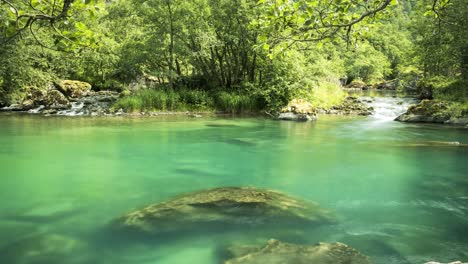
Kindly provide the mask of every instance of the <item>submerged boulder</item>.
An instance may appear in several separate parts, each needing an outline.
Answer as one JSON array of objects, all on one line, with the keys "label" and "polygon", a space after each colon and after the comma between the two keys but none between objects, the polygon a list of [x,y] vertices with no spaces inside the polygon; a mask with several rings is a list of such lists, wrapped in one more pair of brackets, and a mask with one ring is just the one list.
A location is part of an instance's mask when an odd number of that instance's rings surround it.
[{"label": "submerged boulder", "polygon": [[68,258],[72,257],[77,251],[81,250],[85,247],[84,243],[71,238],[56,234],[36,234],[12,242],[1,248],[0,249],[0,263],[20,263],[24,264],[63,263]]},{"label": "submerged boulder", "polygon": [[304,264],[308,263],[327,264],[370,264],[368,257],[364,256],[356,250],[342,243],[320,243],[317,245],[302,245],[286,243],[272,239],[263,247],[253,247],[250,249],[244,246],[239,250],[234,248],[228,251],[233,254],[233,258],[224,262],[226,264],[262,264],[266,263],[273,264]]},{"label": "submerged boulder", "polygon": [[317,204],[298,200],[276,191],[264,190],[248,187],[225,187],[201,191],[180,196],[168,201],[148,206],[142,209],[131,212],[115,220],[112,224],[113,228],[142,232],[148,234],[155,234],[163,232],[170,232],[184,230],[195,230],[199,227],[205,226],[212,227],[220,226],[224,228],[235,227],[247,227],[269,225],[284,225],[317,224],[334,221],[332,215],[327,211],[320,208]]},{"label": "submerged boulder", "polygon": [[62,80],[58,85],[58,90],[59,90],[68,97],[71,98],[79,98],[85,96],[90,92],[92,87],[89,83],[79,81],[71,80]]}]

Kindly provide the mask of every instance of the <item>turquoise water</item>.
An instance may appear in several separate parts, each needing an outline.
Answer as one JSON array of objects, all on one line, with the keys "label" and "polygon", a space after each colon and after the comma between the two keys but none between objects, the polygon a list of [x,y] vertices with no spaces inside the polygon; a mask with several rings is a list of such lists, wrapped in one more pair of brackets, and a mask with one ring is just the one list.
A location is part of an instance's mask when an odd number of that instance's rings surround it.
[{"label": "turquoise water", "polygon": [[[317,122],[303,123],[279,122],[261,118],[207,118],[194,119],[183,117],[128,118],[53,118],[3,115],[0,119],[0,263],[138,263],[220,263],[218,251],[225,244],[243,242],[262,242],[271,237],[297,243],[338,242],[347,243],[372,258],[374,263],[424,263],[430,260],[445,262],[468,259],[468,148],[464,146],[444,145],[438,141],[468,143],[468,129],[431,125],[404,124],[370,117],[351,118],[323,117]],[[158,238],[158,242],[138,241],[112,236],[103,231],[111,220],[133,209],[165,200],[182,193],[219,186],[252,186],[277,190],[302,199],[314,201],[338,214],[338,223],[292,233],[281,230],[223,232],[205,229],[202,235]]]}]

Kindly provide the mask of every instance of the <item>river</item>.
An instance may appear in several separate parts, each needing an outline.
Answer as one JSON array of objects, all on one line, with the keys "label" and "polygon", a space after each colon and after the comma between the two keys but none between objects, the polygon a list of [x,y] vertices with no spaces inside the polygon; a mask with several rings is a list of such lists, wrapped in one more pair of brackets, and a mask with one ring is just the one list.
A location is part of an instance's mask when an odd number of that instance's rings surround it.
[{"label": "river", "polygon": [[[373,103],[377,114],[369,117],[345,117],[323,116],[316,122],[281,122],[263,118],[173,117],[134,118],[124,117],[99,118],[81,117],[43,117],[27,115],[0,115],[0,263],[46,263],[50,264],[87,263],[129,263],[136,264],[221,263],[216,252],[222,245],[237,241],[258,241],[270,238],[278,238],[286,241],[313,244],[319,242],[344,242],[370,257],[375,264],[421,264],[431,260],[446,262],[468,259],[468,147],[468,129],[436,125],[407,124],[391,121],[411,101],[397,98],[376,98]],[[174,238],[162,237],[157,245],[143,241],[127,241],[123,238],[106,239],[103,230],[111,220],[133,209],[165,200],[182,193],[222,186],[249,186],[277,190],[302,199],[318,202],[323,207],[333,211],[339,216],[336,224],[322,226],[291,235],[276,229],[264,233],[250,232],[223,233],[218,230],[205,230],[204,235]]]}]

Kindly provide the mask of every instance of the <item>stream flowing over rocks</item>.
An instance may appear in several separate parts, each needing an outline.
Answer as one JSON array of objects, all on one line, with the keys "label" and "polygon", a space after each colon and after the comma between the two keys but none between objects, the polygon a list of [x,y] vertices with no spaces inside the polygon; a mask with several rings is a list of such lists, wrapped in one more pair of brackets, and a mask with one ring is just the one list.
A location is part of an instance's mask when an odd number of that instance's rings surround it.
[{"label": "stream flowing over rocks", "polygon": [[85,115],[94,116],[98,116],[114,114],[120,114],[123,112],[112,113],[111,108],[112,104],[120,97],[119,93],[112,91],[100,91],[96,92],[91,90],[91,85],[87,83],[78,81],[64,80],[47,90],[42,90],[34,88],[30,90],[22,102],[1,108],[0,111],[7,111],[22,112],[32,114],[54,115],[61,116],[80,116]]},{"label": "stream flowing over rocks", "polygon": [[394,97],[386,96],[388,97],[370,97],[364,96],[366,97],[359,97],[359,99],[369,106],[372,107],[373,111],[371,116],[376,119],[380,120],[391,121],[402,114],[405,113],[408,108],[412,105],[417,103],[419,101],[415,98],[407,97],[402,98]]},{"label": "stream flowing over rocks", "polygon": [[367,105],[368,99],[364,99],[352,96],[347,96],[341,104],[326,109],[324,108],[317,108],[307,101],[303,99],[294,99],[285,107],[281,110],[278,116],[278,120],[297,121],[306,121],[317,120],[319,115],[349,115],[368,116],[373,114],[374,107]]}]

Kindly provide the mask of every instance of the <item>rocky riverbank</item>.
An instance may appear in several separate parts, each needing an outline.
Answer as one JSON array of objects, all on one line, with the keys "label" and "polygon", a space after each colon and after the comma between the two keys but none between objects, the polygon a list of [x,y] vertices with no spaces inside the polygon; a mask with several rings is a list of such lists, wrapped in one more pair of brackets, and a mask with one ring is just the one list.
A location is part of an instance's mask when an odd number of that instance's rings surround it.
[{"label": "rocky riverbank", "polygon": [[395,119],[397,121],[403,122],[418,123],[435,123],[468,126],[468,112],[462,109],[457,109],[456,103],[438,100],[422,100],[420,103],[410,106],[406,112]]},{"label": "rocky riverbank", "polygon": [[119,114],[119,111],[114,111],[111,107],[114,102],[120,97],[119,93],[112,91],[100,91],[96,92],[91,90],[91,85],[87,83],[78,81],[64,80],[57,84],[46,90],[42,90],[34,88],[30,89],[22,101],[0,109],[2,111],[20,112],[34,114],[66,116],[78,116],[82,115],[97,116]]},{"label": "rocky riverbank", "polygon": [[322,108],[314,107],[313,104],[303,99],[295,99],[290,102],[286,107],[282,109],[278,116],[278,119],[283,120],[302,121],[317,120],[319,115],[349,115],[368,116],[373,114],[374,108],[366,104],[372,102],[372,99],[361,99],[357,97],[352,96],[348,96],[341,104],[327,108]]}]

